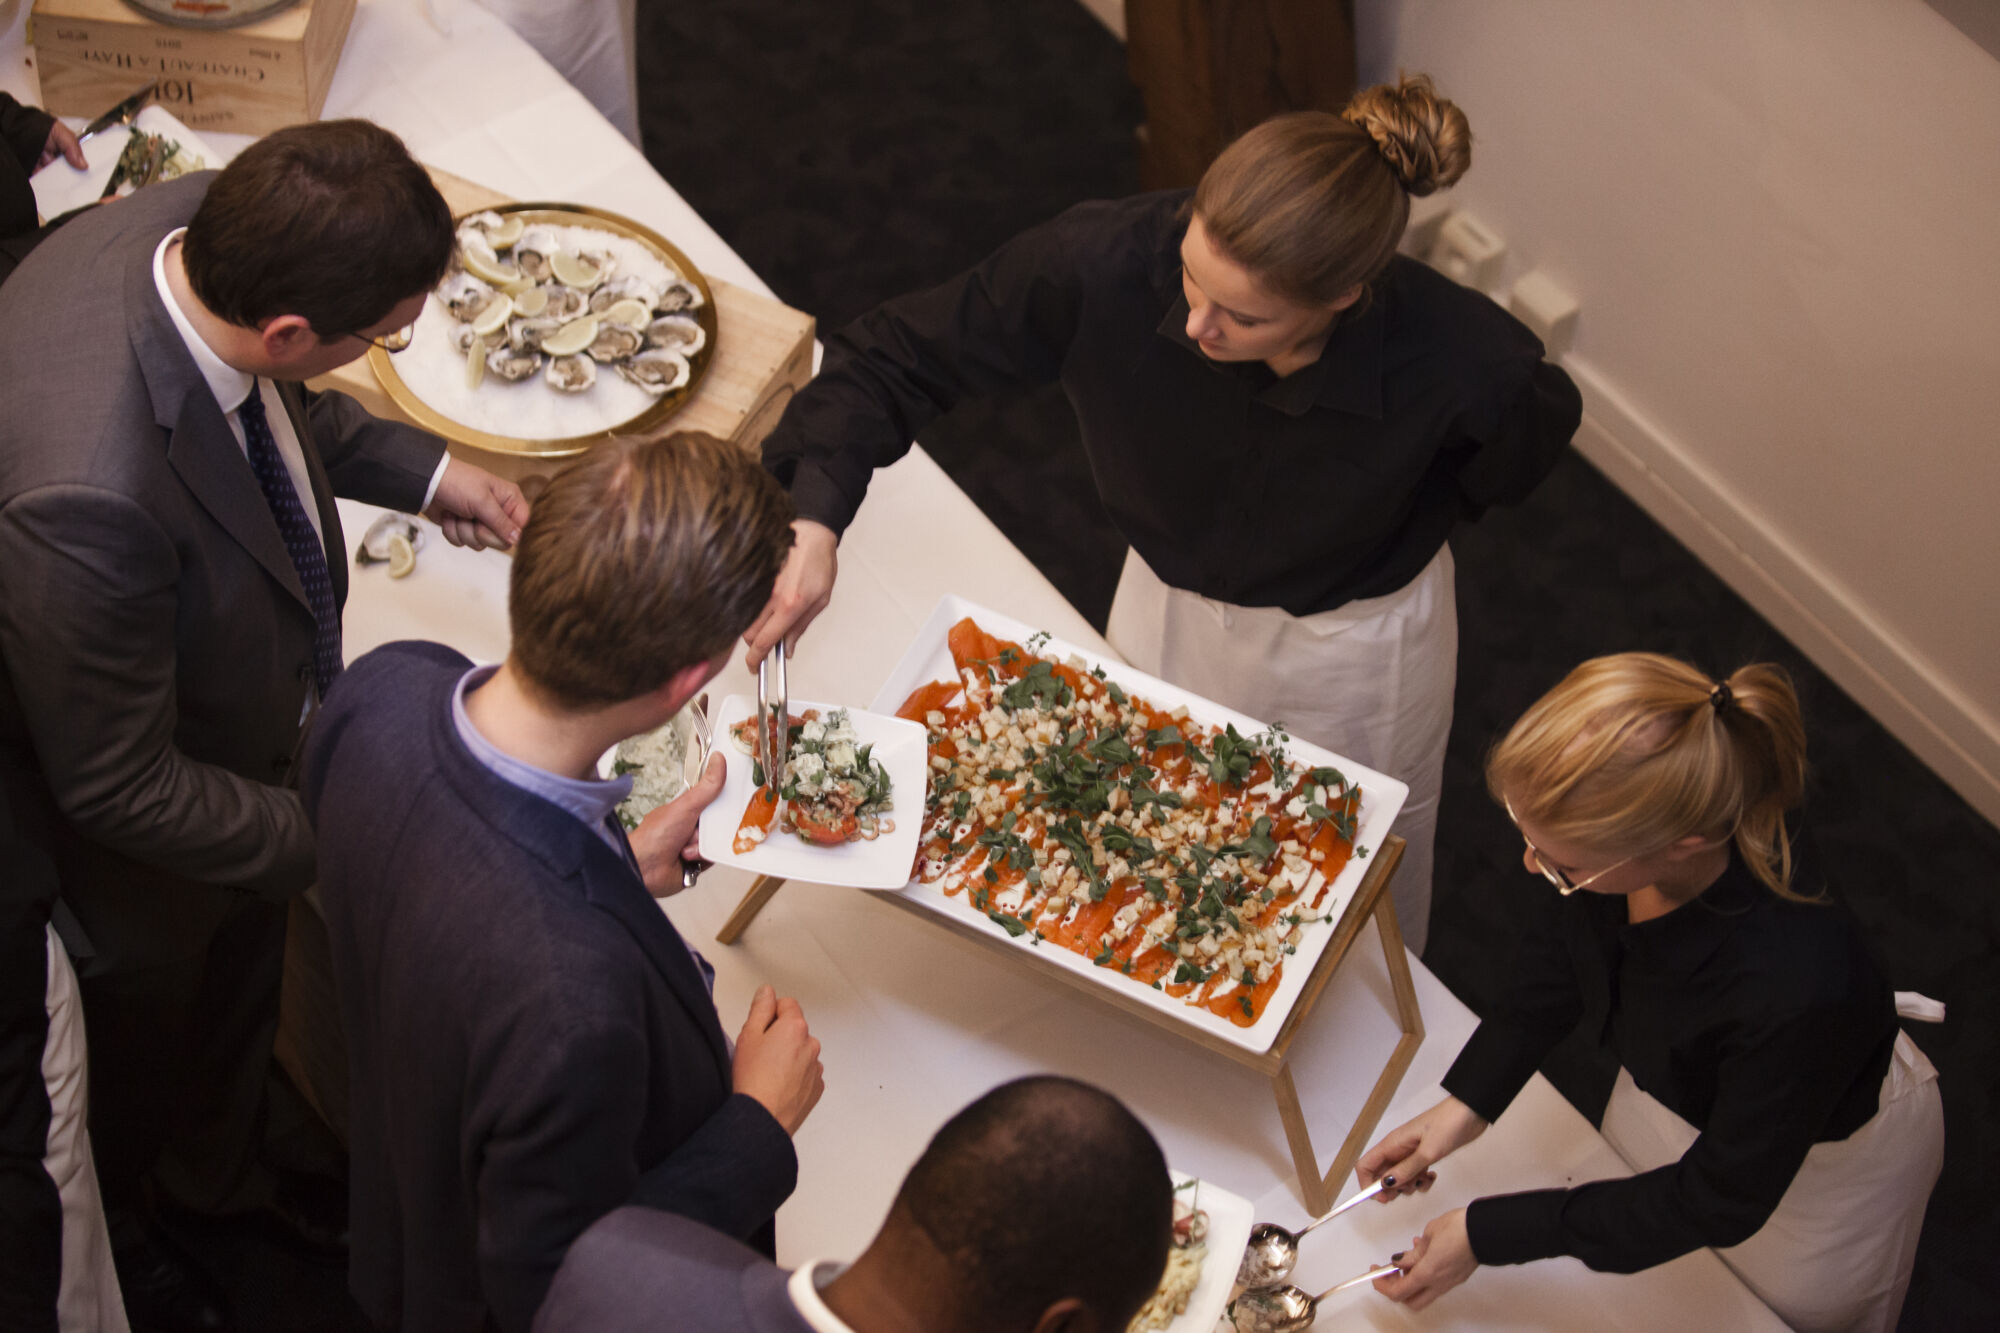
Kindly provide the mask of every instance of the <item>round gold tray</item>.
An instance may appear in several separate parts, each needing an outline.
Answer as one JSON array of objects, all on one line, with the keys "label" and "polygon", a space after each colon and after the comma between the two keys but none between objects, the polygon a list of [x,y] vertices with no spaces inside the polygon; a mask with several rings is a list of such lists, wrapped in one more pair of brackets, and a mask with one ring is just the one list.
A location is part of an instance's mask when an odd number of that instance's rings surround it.
[{"label": "round gold tray", "polygon": [[408,386],[396,371],[393,356],[377,345],[368,352],[368,362],[390,399],[418,425],[448,440],[484,450],[526,458],[564,458],[581,454],[593,445],[615,437],[645,436],[654,432],[686,403],[699,385],[714,355],[718,334],[715,296],[705,277],[680,249],[653,231],[615,213],[583,205],[551,202],[523,202],[470,211],[455,218],[455,227],[478,211],[521,216],[528,225],[546,224],[590,227],[637,241],[698,288],[704,300],[694,316],[707,335],[701,350],[691,357],[688,383],[666,394],[631,418],[590,434],[554,439],[530,439],[494,434],[465,425],[437,411]]}]

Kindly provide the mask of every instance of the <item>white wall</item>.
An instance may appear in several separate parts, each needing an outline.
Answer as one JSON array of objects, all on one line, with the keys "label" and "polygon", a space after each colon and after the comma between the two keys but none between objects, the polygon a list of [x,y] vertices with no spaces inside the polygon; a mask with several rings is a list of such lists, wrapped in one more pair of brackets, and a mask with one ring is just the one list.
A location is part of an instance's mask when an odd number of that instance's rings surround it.
[{"label": "white wall", "polygon": [[1529,266],[1545,267],[1580,300],[1583,313],[1568,364],[1585,391],[1587,420],[1578,444],[1990,818],[2000,819],[2000,251],[2000,64],[1919,0],[1356,0],[1363,83],[1422,69],[1467,110],[1476,139],[1473,171],[1448,198],[1505,236],[1511,248],[1502,289]]}]

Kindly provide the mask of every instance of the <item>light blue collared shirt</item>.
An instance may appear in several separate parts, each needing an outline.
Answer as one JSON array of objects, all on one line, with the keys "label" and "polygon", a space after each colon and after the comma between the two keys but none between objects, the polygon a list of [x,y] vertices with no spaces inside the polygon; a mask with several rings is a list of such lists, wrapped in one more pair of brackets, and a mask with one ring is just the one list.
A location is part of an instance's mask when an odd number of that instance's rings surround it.
[{"label": "light blue collared shirt", "polygon": [[[490,665],[469,669],[459,680],[452,695],[452,712],[456,733],[478,763],[511,785],[546,800],[581,820],[639,876],[639,867],[615,815],[618,806],[630,795],[633,781],[629,774],[604,781],[570,778],[521,761],[495,747],[471,722],[464,705],[465,696],[495,675],[499,667]],[[708,990],[713,993],[715,972],[711,964],[695,949],[683,940]],[[728,1044],[733,1055],[733,1040]]]}]

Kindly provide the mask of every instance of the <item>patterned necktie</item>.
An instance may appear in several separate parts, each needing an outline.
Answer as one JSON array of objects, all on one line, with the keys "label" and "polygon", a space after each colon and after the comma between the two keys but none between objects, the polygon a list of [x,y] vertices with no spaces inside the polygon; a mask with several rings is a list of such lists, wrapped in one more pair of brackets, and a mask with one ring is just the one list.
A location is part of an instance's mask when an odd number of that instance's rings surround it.
[{"label": "patterned necktie", "polygon": [[316,621],[315,648],[315,677],[321,697],[342,668],[340,626],[324,547],[305,510],[274,439],[258,385],[254,380],[251,392],[237,411],[244,430],[248,458],[281,534]]}]

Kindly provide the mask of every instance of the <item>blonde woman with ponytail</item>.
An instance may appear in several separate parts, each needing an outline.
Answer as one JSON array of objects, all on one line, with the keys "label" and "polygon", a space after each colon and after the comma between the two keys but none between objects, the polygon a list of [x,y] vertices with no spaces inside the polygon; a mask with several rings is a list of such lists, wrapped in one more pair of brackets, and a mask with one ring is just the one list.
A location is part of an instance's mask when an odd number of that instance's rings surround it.
[{"label": "blonde woman with ponytail", "polygon": [[1225,149],[1196,188],[1083,205],[1010,241],[980,265],[935,289],[893,300],[829,339],[822,373],[799,394],[765,444],[765,462],[792,491],[799,539],[765,616],[748,637],[753,662],[781,637],[795,640],[831,595],[837,538],[860,506],[873,470],[899,459],[929,422],[966,399],[1059,380],[1075,409],[1099,496],[1129,550],[1108,638],[1132,664],[1409,782],[1412,793],[1396,825],[1409,847],[1393,887],[1406,940],[1420,953],[1427,929],[1432,835],[1455,676],[1456,620],[1448,536],[1459,521],[1526,497],[1555,463],[1581,417],[1577,391],[1526,328],[1489,300],[1396,253],[1413,198],[1450,186],[1471,164],[1466,116],[1421,76],[1362,91],[1344,111],[1282,114]]},{"label": "blonde woman with ponytail", "polygon": [[1805,736],[1794,691],[1780,667],[1753,664],[1717,682],[1669,656],[1629,653],[1586,661],[1520,718],[1487,759],[1488,788],[1520,829],[1525,867],[1551,881],[1547,919],[1531,925],[1507,987],[1442,1081],[1450,1097],[1380,1140],[1357,1166],[1364,1184],[1392,1174],[1402,1182],[1388,1198],[1430,1187],[1437,1163],[1481,1134],[1511,1101],[1552,1048],[1580,1025],[1616,1053],[1622,1068],[1601,1129],[1635,1174],[1628,1178],[1480,1199],[1433,1220],[1407,1253],[1405,1274],[1375,1284],[1386,1295],[1420,1309],[1486,1264],[1571,1255],[1600,1270],[1631,1273],[1708,1245],[1793,1329],[1893,1330],[1907,1287],[1925,1204],[1942,1162],[1943,1121],[1933,1068],[1897,1026],[1892,995],[1853,923],[1794,862],[1785,816],[1800,803],[1806,770]]}]

